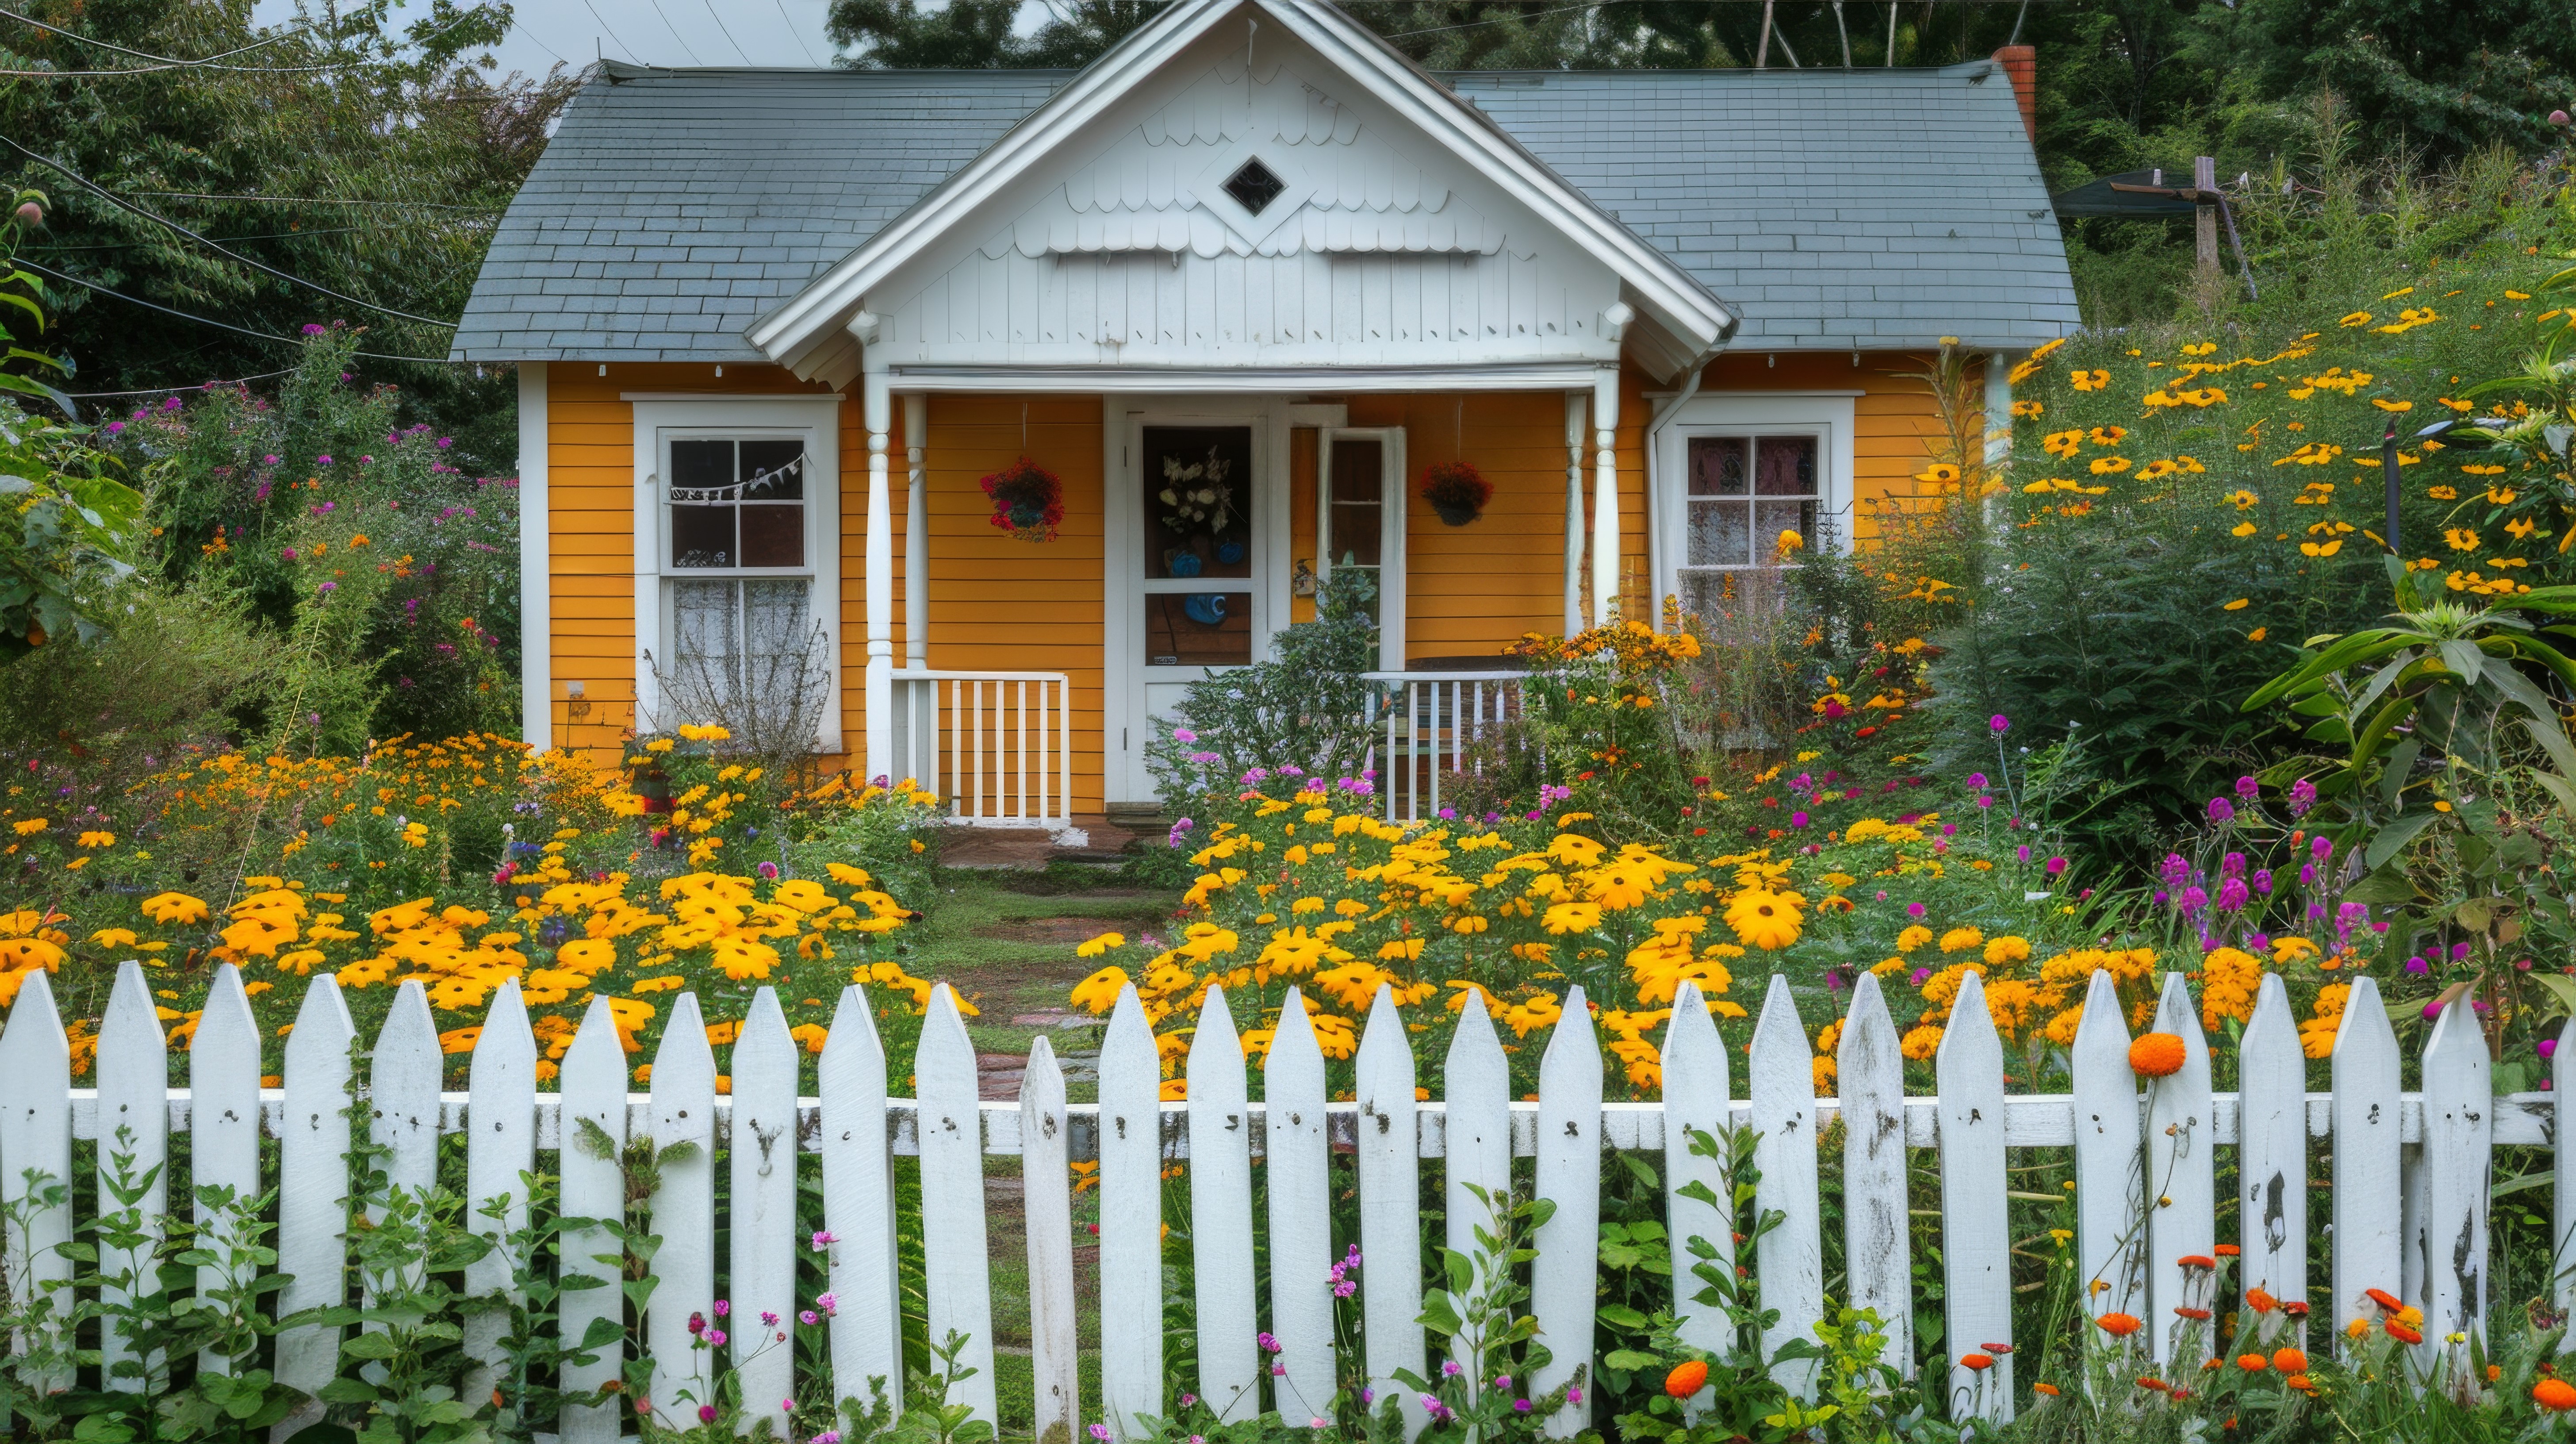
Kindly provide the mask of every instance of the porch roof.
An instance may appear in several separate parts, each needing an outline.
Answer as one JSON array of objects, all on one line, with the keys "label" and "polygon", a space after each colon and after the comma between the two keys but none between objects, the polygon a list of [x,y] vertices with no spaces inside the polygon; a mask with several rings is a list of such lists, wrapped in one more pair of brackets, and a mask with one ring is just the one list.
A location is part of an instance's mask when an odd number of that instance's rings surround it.
[{"label": "porch roof", "polygon": [[[1735,350],[1911,349],[1950,334],[1982,348],[2026,349],[2074,328],[2077,310],[2055,217],[2002,67],[1982,60],[1937,70],[1452,73],[1440,77],[1531,152],[1744,314]],[[453,343],[455,360],[753,361],[744,330],[903,213],[1072,78],[1069,71],[650,70],[609,61],[596,67],[499,227]]]}]

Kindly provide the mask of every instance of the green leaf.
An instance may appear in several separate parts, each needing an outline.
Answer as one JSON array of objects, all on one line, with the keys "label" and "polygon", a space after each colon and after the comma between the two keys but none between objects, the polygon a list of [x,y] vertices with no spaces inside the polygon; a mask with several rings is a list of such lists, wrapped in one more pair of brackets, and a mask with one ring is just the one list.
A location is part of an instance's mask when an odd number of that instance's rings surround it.
[{"label": "green leaf", "polygon": [[[1643,1329],[1648,1325],[1647,1317],[1636,1309],[1622,1305],[1604,1304],[1596,1307],[1596,1318],[1617,1327],[1634,1330]],[[1622,1367],[1639,1367],[1635,1365],[1623,1365]]]},{"label": "green leaf", "polygon": [[2366,867],[2375,870],[2392,858],[2439,817],[2438,813],[2427,811],[2403,817],[2381,828],[2368,844],[2364,859]]}]

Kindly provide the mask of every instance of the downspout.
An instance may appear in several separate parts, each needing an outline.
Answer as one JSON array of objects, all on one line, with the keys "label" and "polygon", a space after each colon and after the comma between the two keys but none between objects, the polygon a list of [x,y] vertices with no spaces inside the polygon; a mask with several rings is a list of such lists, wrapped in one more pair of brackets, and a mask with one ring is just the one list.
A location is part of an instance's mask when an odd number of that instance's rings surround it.
[{"label": "downspout", "polygon": [[1647,521],[1650,561],[1650,582],[1657,605],[1654,625],[1660,626],[1663,579],[1674,571],[1668,553],[1673,540],[1661,517],[1659,475],[1659,433],[1667,421],[1701,389],[1706,369],[1718,352],[1713,350],[1695,355],[1679,390],[1652,409],[1644,438],[1647,496]]}]

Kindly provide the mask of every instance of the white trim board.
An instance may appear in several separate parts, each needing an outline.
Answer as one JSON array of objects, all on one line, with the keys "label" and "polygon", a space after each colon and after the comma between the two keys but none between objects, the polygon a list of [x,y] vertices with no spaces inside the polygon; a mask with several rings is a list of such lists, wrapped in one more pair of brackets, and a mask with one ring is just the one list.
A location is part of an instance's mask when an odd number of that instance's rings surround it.
[{"label": "white trim board", "polygon": [[1602,368],[1600,363],[1584,361],[1378,368],[1311,367],[1217,368],[1147,367],[891,365],[888,369],[890,389],[896,392],[1096,393],[1161,397],[1177,394],[1367,393],[1591,390]]},{"label": "white trim board", "polygon": [[549,423],[547,362],[531,362],[518,366],[518,492],[520,539],[520,628],[522,655],[523,740],[539,752],[552,748],[552,629],[548,451]]},{"label": "white trim board", "polygon": [[662,703],[646,652],[664,652],[663,564],[664,532],[659,484],[664,430],[803,430],[809,465],[807,543],[812,561],[810,615],[826,629],[830,692],[841,702],[829,709],[817,743],[825,753],[842,753],[846,704],[839,498],[843,487],[838,450],[841,395],[751,398],[712,396],[633,403],[633,541],[635,729],[652,730]]}]

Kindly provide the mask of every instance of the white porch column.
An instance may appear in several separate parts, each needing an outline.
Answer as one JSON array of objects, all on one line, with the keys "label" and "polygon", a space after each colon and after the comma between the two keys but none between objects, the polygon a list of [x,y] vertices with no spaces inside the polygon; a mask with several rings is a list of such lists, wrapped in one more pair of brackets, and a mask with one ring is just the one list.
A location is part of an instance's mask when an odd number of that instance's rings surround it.
[{"label": "white porch column", "polygon": [[1621,524],[1615,457],[1615,437],[1620,405],[1618,368],[1611,366],[1598,371],[1591,405],[1596,449],[1592,554],[1592,619],[1595,626],[1608,624],[1618,607],[1621,548]]},{"label": "white porch column", "polygon": [[1584,392],[1574,391],[1564,394],[1566,448],[1568,453],[1567,489],[1564,522],[1563,595],[1563,634],[1570,637],[1583,629],[1582,567],[1586,538],[1583,478],[1585,450],[1585,411],[1589,398]]},{"label": "white porch column", "polygon": [[927,668],[926,645],[929,622],[929,573],[926,501],[925,447],[927,423],[927,396],[918,392],[905,396],[904,432],[906,437],[909,480],[905,565],[906,667]]},{"label": "white porch column", "polygon": [[862,310],[850,323],[850,331],[863,344],[863,422],[867,435],[868,465],[867,515],[864,548],[864,600],[866,644],[864,772],[870,778],[893,775],[892,569],[889,472],[891,398],[887,365],[876,345],[880,322],[873,314]]},{"label": "white porch column", "polygon": [[2009,456],[2012,430],[2012,391],[2010,373],[2014,362],[2003,352],[1989,352],[1985,360],[1984,461],[1989,468],[1999,467]]}]

